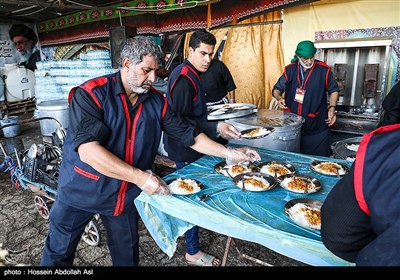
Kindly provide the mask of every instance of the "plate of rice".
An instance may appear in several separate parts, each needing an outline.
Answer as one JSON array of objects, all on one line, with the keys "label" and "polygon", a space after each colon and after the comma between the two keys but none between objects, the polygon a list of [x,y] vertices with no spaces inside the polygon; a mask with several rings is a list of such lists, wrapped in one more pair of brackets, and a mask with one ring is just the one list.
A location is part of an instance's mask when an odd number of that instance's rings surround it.
[{"label": "plate of rice", "polygon": [[304,198],[299,198],[291,200],[286,203],[284,208],[285,212],[290,219],[297,224],[303,227],[315,230],[321,230],[321,211],[322,202],[317,200],[310,199]]},{"label": "plate of rice", "polygon": [[258,167],[259,172],[267,174],[276,177],[278,177],[289,174],[294,174],[295,172],[295,167],[292,165],[288,163],[276,161],[269,161],[267,162],[263,162],[259,164],[258,163],[257,169]]},{"label": "plate of rice", "polygon": [[274,178],[265,174],[256,172],[250,172],[246,173],[243,173],[238,175],[233,178],[233,180],[237,187],[238,187],[245,191],[264,191],[269,190],[275,187],[276,186],[276,182]]},{"label": "plate of rice", "polygon": [[255,171],[256,167],[255,165],[247,163],[241,163],[229,165],[226,164],[226,160],[218,163],[214,166],[214,170],[219,173],[225,176],[233,178],[238,175],[243,173]]},{"label": "plate of rice", "polygon": [[173,194],[180,195],[187,195],[194,194],[202,190],[202,184],[196,180],[184,178],[177,178],[168,181],[167,184],[171,193]]},{"label": "plate of rice", "polygon": [[324,175],[335,176],[342,176],[346,174],[349,170],[349,167],[345,165],[334,162],[328,161],[324,161],[314,160],[310,165],[311,169],[319,173]]},{"label": "plate of rice", "polygon": [[296,193],[310,194],[319,191],[321,188],[321,184],[317,179],[307,175],[295,174],[287,174],[277,178],[277,181],[280,183],[281,187],[289,191]]}]

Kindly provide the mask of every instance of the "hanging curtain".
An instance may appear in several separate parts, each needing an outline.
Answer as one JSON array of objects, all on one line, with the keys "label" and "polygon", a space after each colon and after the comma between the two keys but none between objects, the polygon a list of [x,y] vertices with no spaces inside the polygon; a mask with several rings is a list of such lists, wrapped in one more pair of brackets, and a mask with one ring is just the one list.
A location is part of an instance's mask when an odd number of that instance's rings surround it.
[{"label": "hanging curtain", "polygon": [[270,13],[241,22],[237,25],[229,28],[224,50],[222,56],[222,60],[230,70],[236,84],[237,88],[235,92],[236,102],[254,104],[260,109],[277,109],[276,101],[272,96],[272,87],[283,72],[284,66],[284,61],[282,43],[282,25],[280,22],[276,23],[267,23],[274,21],[279,21],[281,17],[280,11]]},{"label": "hanging curtain", "polygon": [[215,29],[210,31],[216,38],[216,43],[217,41],[215,48],[215,57],[218,57],[217,51],[221,43],[223,38],[227,35],[228,29],[221,28],[223,29]]},{"label": "hanging curtain", "polygon": [[[277,11],[245,20],[230,27],[214,29],[209,31],[215,35],[217,40],[216,51],[223,37],[227,35],[225,44],[221,59],[226,65],[230,71],[237,87],[235,94],[236,102],[241,103],[249,103],[254,104],[260,109],[278,109],[276,100],[272,96],[272,89],[279,77],[283,72],[285,64],[282,43],[282,30],[281,15],[280,11]],[[186,34],[184,49],[184,57],[187,58],[188,46],[191,32]]]}]

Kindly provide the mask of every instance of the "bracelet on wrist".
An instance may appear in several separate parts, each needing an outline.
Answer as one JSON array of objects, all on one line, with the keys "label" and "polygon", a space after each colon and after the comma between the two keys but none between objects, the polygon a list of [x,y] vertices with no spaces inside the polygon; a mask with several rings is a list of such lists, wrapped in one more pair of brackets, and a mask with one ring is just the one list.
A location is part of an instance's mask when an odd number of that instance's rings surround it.
[{"label": "bracelet on wrist", "polygon": [[334,105],[329,105],[328,107],[328,111],[331,107],[332,108],[336,109],[336,106]]}]

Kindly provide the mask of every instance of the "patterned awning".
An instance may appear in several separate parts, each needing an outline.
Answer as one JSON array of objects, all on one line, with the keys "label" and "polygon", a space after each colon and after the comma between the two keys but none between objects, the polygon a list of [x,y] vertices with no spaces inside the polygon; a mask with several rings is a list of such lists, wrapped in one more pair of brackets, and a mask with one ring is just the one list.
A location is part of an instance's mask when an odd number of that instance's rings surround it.
[{"label": "patterned awning", "polygon": [[244,19],[259,14],[295,5],[310,3],[310,0],[253,0],[249,1],[237,0],[214,0],[206,1],[202,0],[196,1],[174,0],[138,0],[124,3],[101,9],[83,11],[70,15],[37,23],[40,41],[42,46],[58,45],[76,43],[108,41],[109,37],[109,30],[114,27],[121,26],[136,28],[138,34],[155,35],[189,31],[201,28],[212,28]]}]

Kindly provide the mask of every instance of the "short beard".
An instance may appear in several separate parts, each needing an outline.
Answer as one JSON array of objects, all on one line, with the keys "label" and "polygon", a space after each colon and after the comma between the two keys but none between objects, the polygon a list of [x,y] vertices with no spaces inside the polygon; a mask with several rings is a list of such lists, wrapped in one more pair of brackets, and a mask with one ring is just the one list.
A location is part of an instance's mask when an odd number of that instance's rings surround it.
[{"label": "short beard", "polygon": [[304,63],[301,59],[302,58],[298,57],[298,60],[300,64],[303,68],[307,70],[313,67],[315,61],[312,61],[314,62],[310,65],[309,66]]},{"label": "short beard", "polygon": [[146,94],[149,90],[149,88],[147,88],[140,86],[135,86],[134,83],[133,79],[129,79],[128,81],[128,85],[131,90],[135,93],[140,94],[138,95],[142,94]]},{"label": "short beard", "polygon": [[132,91],[138,94],[138,95],[145,94],[149,91],[149,88],[145,88],[141,87],[131,86],[131,90],[134,90]]},{"label": "short beard", "polygon": [[25,49],[25,53],[20,53],[21,61],[21,63],[29,60],[29,59],[32,54],[32,49]]},{"label": "short beard", "polygon": [[149,85],[152,83],[146,82],[144,83],[140,86],[136,86],[136,82],[135,84],[136,79],[134,77],[130,77],[129,79],[128,77],[128,85],[131,90],[135,93],[140,94],[144,94],[148,92],[149,90],[149,88],[147,87],[142,87],[145,85]]}]

